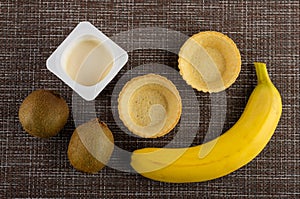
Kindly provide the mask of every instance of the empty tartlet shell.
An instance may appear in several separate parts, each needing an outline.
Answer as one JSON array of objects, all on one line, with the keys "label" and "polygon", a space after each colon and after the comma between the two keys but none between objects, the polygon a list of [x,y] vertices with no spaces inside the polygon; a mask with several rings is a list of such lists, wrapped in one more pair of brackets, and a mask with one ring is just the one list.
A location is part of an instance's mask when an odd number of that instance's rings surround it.
[{"label": "empty tartlet shell", "polygon": [[[154,138],[163,136],[171,131],[175,127],[179,120],[182,112],[182,107],[181,98],[177,89],[173,83],[165,77],[155,74],[150,73],[146,75],[136,77],[127,82],[123,88],[119,95],[118,102],[118,108],[119,116],[122,121],[127,128],[134,134],[144,138]],[[133,121],[132,116],[134,113],[129,108],[133,106],[131,100],[132,96],[136,96],[141,95],[138,97],[143,98],[143,91],[136,91],[145,86],[151,86],[152,90],[159,93],[167,102],[167,106],[165,109],[166,113],[165,121],[162,128],[156,132],[150,133],[153,128],[146,126],[142,126]],[[141,107],[149,110],[143,111],[149,114],[150,110],[146,105]],[[157,87],[157,90],[154,89]]]},{"label": "empty tartlet shell", "polygon": [[[208,92],[218,92],[224,90],[233,84],[237,78],[240,72],[241,68],[241,58],[240,53],[234,41],[227,36],[219,32],[211,31],[205,31],[194,35],[187,40],[181,48],[179,53],[178,66],[180,70],[180,73],[185,81],[191,86],[199,91]],[[216,78],[216,81],[211,81],[207,83],[203,78],[199,72],[185,57],[190,57],[197,54],[195,50],[195,44],[199,45],[196,49],[198,51],[200,47],[206,51],[210,58],[215,64],[218,68],[218,71],[222,77],[222,81],[220,81],[220,78]],[[208,67],[204,74],[209,74],[211,70]],[[197,59],[197,63],[201,64],[201,60]],[[217,76],[219,74],[211,74]]]}]

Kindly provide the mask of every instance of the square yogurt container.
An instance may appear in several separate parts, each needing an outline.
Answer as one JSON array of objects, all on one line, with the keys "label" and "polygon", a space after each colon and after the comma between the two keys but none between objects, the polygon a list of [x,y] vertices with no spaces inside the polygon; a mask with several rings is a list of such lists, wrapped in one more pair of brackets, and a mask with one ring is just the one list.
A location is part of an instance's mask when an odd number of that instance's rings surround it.
[{"label": "square yogurt container", "polygon": [[[94,100],[98,95],[109,83],[117,74],[128,61],[128,53],[124,50],[89,22],[80,22],[75,28],[59,46],[51,55],[46,61],[47,69],[53,73],[70,87],[78,94],[84,99],[88,101]],[[66,70],[65,59],[65,55],[75,43],[83,37],[91,37],[95,38],[109,50],[113,59],[113,63],[111,68],[104,78],[97,83],[89,86],[81,84],[74,80],[69,75]],[[100,56],[98,60],[101,60]]]}]

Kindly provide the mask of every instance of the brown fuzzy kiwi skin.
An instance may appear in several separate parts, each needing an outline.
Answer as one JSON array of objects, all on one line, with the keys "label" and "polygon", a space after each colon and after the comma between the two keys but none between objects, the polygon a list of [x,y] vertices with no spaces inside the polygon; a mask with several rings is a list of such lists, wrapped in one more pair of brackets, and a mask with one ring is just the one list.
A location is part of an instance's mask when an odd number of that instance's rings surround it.
[{"label": "brown fuzzy kiwi skin", "polygon": [[58,134],[66,123],[69,116],[69,109],[67,104],[65,100],[57,93],[53,91],[47,90],[36,90],[31,93],[25,98],[20,107],[18,114],[20,122],[24,130],[31,135],[36,137],[45,138],[49,138]]},{"label": "brown fuzzy kiwi skin", "polygon": [[[94,119],[77,127],[74,132],[70,140],[67,155],[68,153],[68,158],[71,164],[76,170],[87,173],[94,174],[100,171],[105,165],[109,160],[109,159],[104,163],[101,162],[91,155],[82,142],[80,138],[78,132],[79,128],[80,132],[84,131],[84,134],[88,134],[91,129],[91,131],[95,130],[95,126],[91,127],[89,125],[90,122],[98,122],[104,133],[109,140],[113,143],[114,141],[113,134],[104,122],[99,122],[99,120],[98,119]],[[113,149],[114,148],[110,149],[106,150],[108,151],[102,151],[109,157],[110,157],[112,153]]]}]

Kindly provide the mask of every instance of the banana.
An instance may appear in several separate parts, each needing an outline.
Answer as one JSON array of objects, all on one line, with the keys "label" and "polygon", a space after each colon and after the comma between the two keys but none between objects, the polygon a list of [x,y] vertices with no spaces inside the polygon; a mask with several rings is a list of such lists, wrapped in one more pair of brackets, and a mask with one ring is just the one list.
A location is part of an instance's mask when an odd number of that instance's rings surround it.
[{"label": "banana", "polygon": [[[257,84],[250,97],[243,113],[238,121],[226,132],[214,140],[197,146],[186,148],[147,148],[136,150],[132,153],[131,160],[131,167],[145,177],[158,181],[175,183],[200,182],[215,179],[226,175],[240,168],[248,163],[258,155],[265,147],[271,138],[276,128],[280,118],[282,110],[282,106],[281,97],[278,91],[271,81],[266,68],[266,64],[254,62],[258,81]],[[200,156],[204,152],[205,156]]]}]

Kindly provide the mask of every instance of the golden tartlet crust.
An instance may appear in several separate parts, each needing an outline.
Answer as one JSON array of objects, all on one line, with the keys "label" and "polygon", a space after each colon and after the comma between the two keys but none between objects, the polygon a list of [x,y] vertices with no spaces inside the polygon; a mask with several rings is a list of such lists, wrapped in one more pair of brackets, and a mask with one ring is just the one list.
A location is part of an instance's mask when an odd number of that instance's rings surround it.
[{"label": "golden tartlet crust", "polygon": [[181,98],[177,89],[173,83],[165,77],[153,73],[136,77],[126,83],[119,95],[118,102],[119,117],[127,128],[136,135],[146,138],[153,138],[160,137],[170,132],[177,124],[181,116],[182,108]]},{"label": "golden tartlet crust", "polygon": [[233,84],[239,75],[241,68],[241,58],[240,53],[234,41],[227,36],[219,32],[211,31],[205,31],[194,35],[187,40],[181,48],[179,53],[178,66],[180,70],[180,73],[185,81],[194,88],[199,91],[208,92],[218,92],[224,90]]}]

